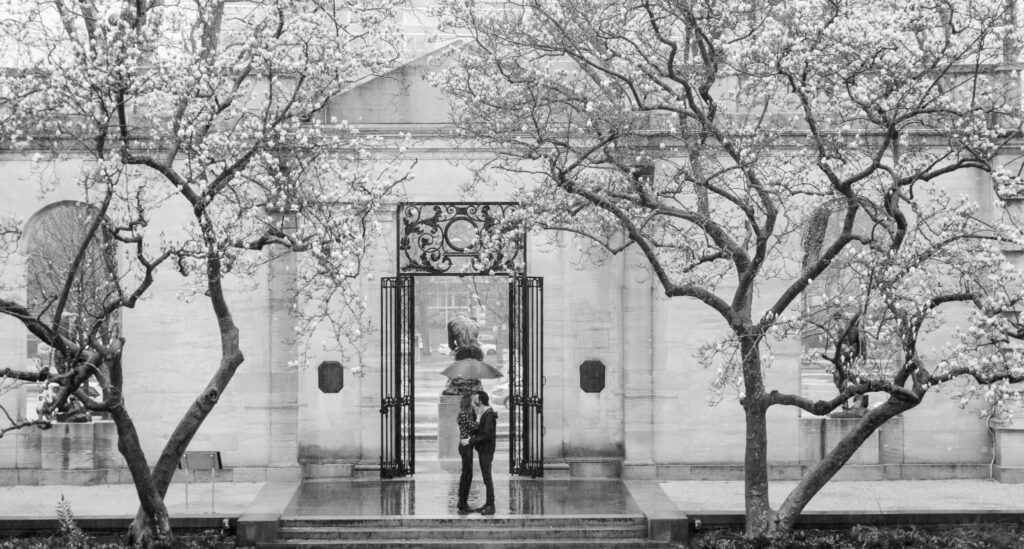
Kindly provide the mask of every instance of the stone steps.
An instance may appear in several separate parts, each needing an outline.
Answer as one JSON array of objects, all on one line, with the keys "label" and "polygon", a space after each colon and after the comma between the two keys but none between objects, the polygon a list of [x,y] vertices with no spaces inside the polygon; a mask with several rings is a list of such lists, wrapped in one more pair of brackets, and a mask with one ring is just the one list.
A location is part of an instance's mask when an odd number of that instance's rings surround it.
[{"label": "stone steps", "polygon": [[316,516],[294,517],[282,517],[279,522],[280,528],[319,528],[328,527],[345,528],[378,527],[390,528],[411,527],[423,528],[460,526],[466,528],[475,528],[484,529],[497,527],[501,528],[516,527],[557,527],[601,525],[630,526],[645,525],[645,519],[641,514],[631,515],[610,514],[606,515],[500,515],[484,516],[472,514],[460,516],[441,515],[433,516],[395,515],[387,516],[347,517]]},{"label": "stone steps", "polygon": [[258,545],[260,549],[374,549],[413,548],[476,549],[480,548],[497,549],[573,549],[577,548],[588,549],[666,549],[674,547],[669,543],[632,538],[624,539],[560,539],[556,540],[538,539],[509,540],[497,539],[461,541],[445,540],[386,540],[382,541],[366,540],[332,541],[328,542],[312,541],[296,541],[288,540]]},{"label": "stone steps", "polygon": [[405,516],[336,518],[329,517],[281,518],[276,542],[260,544],[259,549],[320,549],[412,547],[469,549],[478,547],[493,548],[582,548],[591,549],[666,548],[671,546],[665,543],[647,540],[646,519],[640,515],[550,516],[492,516],[469,515],[457,517],[421,517]]},{"label": "stone steps", "polygon": [[[382,529],[376,528],[283,528],[278,531],[279,538],[289,540],[459,540],[476,540],[493,538],[495,532],[494,528],[468,527],[453,527],[440,528],[407,527]],[[629,527],[607,526],[589,526],[585,528],[531,527],[508,528],[502,530],[502,536],[510,540],[529,539],[579,539],[602,538],[643,538],[646,534],[646,528],[641,525]]]}]

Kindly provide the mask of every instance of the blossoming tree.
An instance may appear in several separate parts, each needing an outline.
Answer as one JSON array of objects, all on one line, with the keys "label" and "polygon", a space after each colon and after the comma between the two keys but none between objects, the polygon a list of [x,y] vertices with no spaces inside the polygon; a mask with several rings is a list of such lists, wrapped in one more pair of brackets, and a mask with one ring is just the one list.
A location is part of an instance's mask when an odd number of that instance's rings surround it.
[{"label": "blossoming tree", "polygon": [[[327,327],[339,349],[352,349],[362,331],[361,300],[351,285],[376,231],[376,211],[405,177],[397,164],[384,158],[384,144],[321,114],[330,98],[361,79],[385,70],[401,53],[393,20],[397,0],[298,0],[232,3],[223,0],[41,1],[5,3],[0,10],[0,49],[5,71],[0,76],[0,128],[6,147],[34,155],[37,165],[79,166],[72,226],[59,253],[25,257],[22,219],[3,218],[3,265],[9,273],[19,265],[45,265],[32,292],[5,277],[0,313],[16,319],[54,353],[54,367],[31,371],[0,368],[3,379],[45,383],[55,389],[35,420],[18,423],[10,413],[2,430],[50,425],[51,415],[74,401],[91,410],[109,414],[118,429],[118,448],[128,464],[142,506],[133,527],[134,540],[146,544],[171,534],[163,498],[181,456],[245,359],[227,295],[280,255],[297,255],[293,297],[309,305],[295,310],[299,336]],[[209,382],[184,414],[151,468],[125,403],[124,382],[132,367],[121,362],[125,339],[116,323],[120,310],[142,307],[160,272],[182,275],[193,298],[207,300],[216,318],[221,346],[219,364],[211,364]],[[68,183],[40,177],[43,193]],[[95,381],[103,388],[101,395],[87,390]],[[67,312],[76,308],[72,329]],[[97,269],[112,260],[113,269]]]},{"label": "blossoming tree", "polygon": [[[436,82],[452,99],[455,124],[463,136],[493,148],[497,156],[480,167],[480,179],[515,173],[525,182],[517,191],[523,226],[568,231],[614,254],[632,246],[640,251],[668,298],[692,298],[715,310],[729,328],[726,337],[700,350],[701,361],[719,367],[715,388],[737,385],[746,420],[745,479],[747,533],[753,535],[788,530],[809,500],[880,424],[918,403],[929,386],[967,376],[984,385],[1022,380],[1020,370],[991,359],[998,354],[965,339],[941,364],[925,364],[915,345],[937,310],[954,301],[975,307],[975,337],[1005,339],[1016,332],[986,324],[1016,302],[993,297],[1016,277],[999,251],[999,239],[1019,240],[1019,232],[966,206],[947,213],[939,179],[959,173],[994,172],[1007,181],[1015,176],[1005,152],[1019,130],[1018,81],[1003,64],[1014,59],[1016,43],[1011,4],[1003,0],[964,2],[907,2],[864,0],[673,2],[662,0],[517,0],[500,5],[472,0],[442,0],[437,11],[443,30],[467,38],[467,45]],[[889,395],[806,476],[778,510],[769,506],[766,413],[773,406],[794,406],[813,414],[826,415],[852,398],[878,390]],[[768,388],[765,373],[771,338],[801,334],[816,329],[828,345],[817,359],[828,359],[840,394],[820,401]],[[830,277],[862,292],[842,294],[814,282]],[[831,219],[833,231],[814,231],[813,222]],[[948,277],[949,284],[927,284],[930,276]],[[871,360],[857,349],[875,347]],[[978,276],[994,273],[1000,284]]]}]

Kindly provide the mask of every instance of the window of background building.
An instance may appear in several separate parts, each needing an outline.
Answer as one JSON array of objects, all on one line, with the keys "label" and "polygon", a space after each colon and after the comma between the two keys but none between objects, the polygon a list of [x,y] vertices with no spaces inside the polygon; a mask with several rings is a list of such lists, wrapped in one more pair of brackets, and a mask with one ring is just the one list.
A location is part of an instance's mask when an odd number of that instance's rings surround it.
[{"label": "window of background building", "polygon": [[[855,278],[841,256],[813,281],[804,295],[804,313],[809,322],[802,335],[803,358],[801,370],[801,395],[815,400],[833,398],[838,392],[837,379],[833,374],[833,365],[822,355],[835,356],[837,352],[837,340],[843,340],[841,355],[856,356],[859,368],[887,368],[893,361],[892,348],[864,334],[858,325],[851,326],[851,320],[857,312],[838,308],[832,298],[838,295],[861,295],[860,281]],[[812,215],[805,231],[803,243],[803,264],[807,265],[819,258],[822,251],[841,235],[846,213],[846,201],[835,201],[824,205]],[[854,234],[867,235],[872,234],[872,223],[866,214],[858,214],[853,229]],[[848,245],[848,250],[858,248],[861,244],[854,242]]]},{"label": "window of background building", "polygon": [[[114,241],[107,229],[102,226],[85,248],[74,277],[69,276],[76,257],[80,252],[88,230],[98,211],[88,205],[75,202],[61,202],[46,207],[35,214],[26,225],[23,238],[26,257],[26,303],[30,312],[45,324],[52,324],[62,294],[67,285],[68,293],[58,326],[62,336],[83,344],[90,334],[108,340],[119,332],[119,318],[116,311],[111,314],[105,313],[105,307],[119,296],[118,273]],[[38,367],[57,367],[62,358],[29,333],[26,343],[26,357],[35,360]],[[31,410],[27,415],[35,414],[31,395],[26,399]],[[99,392],[99,387],[91,387],[92,392]]]}]

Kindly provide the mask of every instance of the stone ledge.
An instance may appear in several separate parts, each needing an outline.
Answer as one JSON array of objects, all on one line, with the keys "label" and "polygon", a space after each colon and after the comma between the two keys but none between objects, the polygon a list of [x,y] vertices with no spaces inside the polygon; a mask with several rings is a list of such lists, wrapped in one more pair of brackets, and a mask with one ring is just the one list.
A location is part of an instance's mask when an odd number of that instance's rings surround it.
[{"label": "stone ledge", "polygon": [[1002,483],[1013,484],[1024,484],[1024,467],[1004,467],[996,464],[993,469],[993,475],[996,480]]},{"label": "stone ledge", "polygon": [[236,544],[241,547],[250,547],[262,542],[274,541],[277,537],[279,519],[294,497],[299,486],[299,482],[268,482],[257,495],[249,506],[238,520],[236,530]]},{"label": "stone ledge", "polygon": [[281,513],[248,513],[238,518],[236,532],[236,544],[240,547],[253,547],[257,544],[276,541],[278,536],[278,525]]},{"label": "stone ledge", "polygon": [[989,478],[989,463],[979,464],[963,463],[941,464],[922,464],[906,463],[899,465],[900,475],[892,480],[933,480],[956,479],[980,479]]},{"label": "stone ledge", "polygon": [[287,482],[298,482],[302,477],[302,472],[300,467],[296,466],[297,467],[269,467],[265,469],[266,473],[266,480],[268,483]]},{"label": "stone ledge", "polygon": [[375,462],[360,462],[353,465],[353,478],[360,479],[380,479],[380,464]]},{"label": "stone ledge", "polygon": [[[1012,524],[1024,521],[1024,511],[1007,511],[985,510],[958,511],[954,509],[939,511],[913,511],[903,512],[895,510],[863,512],[834,512],[812,511],[802,513],[796,523],[796,527],[813,528],[843,528],[858,525],[881,526],[946,526],[960,524]],[[691,523],[700,520],[702,528],[708,527],[715,528],[740,527],[744,526],[745,516],[740,512],[709,511],[690,513],[688,517]]]},{"label": "stone ledge", "polygon": [[[131,472],[126,468],[102,469],[47,470],[41,469],[0,469],[0,486],[32,486],[58,484],[86,486],[104,484],[132,484]],[[302,477],[300,467],[239,467],[219,470],[215,472],[214,479],[218,482],[256,482],[297,481]],[[207,483],[211,480],[209,471],[195,471],[177,470],[172,480],[173,484],[190,483]]]},{"label": "stone ledge", "polygon": [[[566,458],[569,470],[569,476],[575,478],[620,478],[622,475],[622,458]],[[545,473],[548,469],[547,464],[545,464]]]},{"label": "stone ledge", "polygon": [[543,469],[544,471],[544,478],[553,479],[569,479],[571,476],[571,469],[569,464],[564,461],[545,461]]},{"label": "stone ledge", "polygon": [[625,480],[656,480],[658,472],[657,464],[650,462],[635,462],[625,461],[622,465],[622,478]]},{"label": "stone ledge", "polygon": [[677,507],[661,488],[661,483],[657,481],[623,481],[626,487],[634,501],[644,514],[647,521],[648,540],[665,541],[684,545],[688,543],[690,530],[688,516],[677,508]]},{"label": "stone ledge", "polygon": [[[953,479],[976,479],[989,477],[989,467],[987,463],[941,464],[907,464],[846,465],[836,474],[833,480],[861,481],[880,480],[930,480]],[[744,481],[744,467],[740,464],[688,463],[666,464],[656,464],[656,480],[702,481]],[[777,463],[769,465],[769,480],[799,480],[811,469],[811,464]]]},{"label": "stone ledge", "polygon": [[336,463],[301,463],[302,479],[344,478],[352,478],[356,464],[353,462],[338,462]]}]

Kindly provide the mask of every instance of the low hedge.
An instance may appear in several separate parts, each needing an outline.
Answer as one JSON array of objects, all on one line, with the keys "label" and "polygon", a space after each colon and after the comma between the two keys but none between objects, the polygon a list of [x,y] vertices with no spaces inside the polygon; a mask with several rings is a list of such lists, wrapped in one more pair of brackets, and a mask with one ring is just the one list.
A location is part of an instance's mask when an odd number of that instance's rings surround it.
[{"label": "low hedge", "polygon": [[933,549],[1024,549],[1024,524],[984,524],[946,528],[886,527],[856,526],[848,530],[828,530],[800,529],[776,538],[761,537],[750,539],[744,538],[742,532],[721,530],[701,533],[695,537],[691,546],[700,549],[905,549],[910,548]]}]

